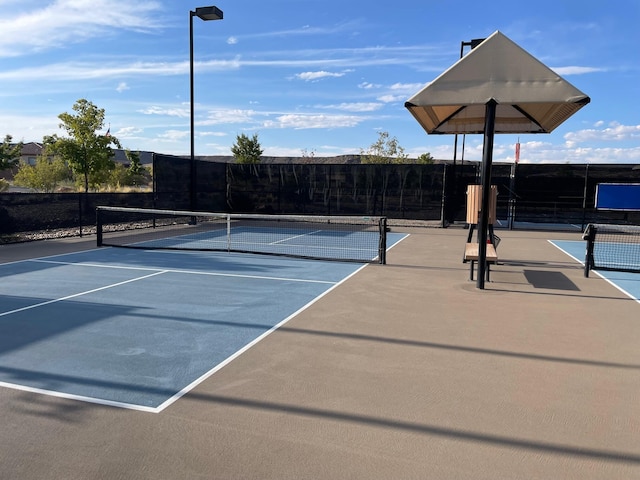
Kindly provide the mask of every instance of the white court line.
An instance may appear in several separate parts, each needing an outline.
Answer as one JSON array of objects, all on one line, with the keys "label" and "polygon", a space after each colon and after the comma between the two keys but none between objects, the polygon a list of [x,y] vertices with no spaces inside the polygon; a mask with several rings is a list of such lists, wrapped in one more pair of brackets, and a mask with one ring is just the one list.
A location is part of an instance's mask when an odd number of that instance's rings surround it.
[{"label": "white court line", "polygon": [[150,413],[158,413],[157,407],[148,407],[140,405],[102,399],[66,393],[16,384],[5,382],[0,382],[0,387],[10,388],[16,390],[45,395],[60,398],[114,407],[140,411]]},{"label": "white court line", "polygon": [[172,396],[157,407],[150,407],[141,405],[76,395],[4,382],[0,382],[0,386],[30,392],[61,398],[114,407],[150,413],[160,413],[201,383],[275,331],[287,323],[293,318],[366,267],[368,264],[363,265],[349,275],[338,282],[279,278],[273,277],[254,276],[182,270],[167,270],[155,271],[151,268],[105,265],[54,261],[43,259],[69,255],[62,254],[38,259],[27,259],[18,262],[28,261],[77,266],[86,266],[102,268],[116,268],[147,271],[152,271],[153,273],[138,278],[125,281],[77,294],[4,313],[0,313],[1,316],[61,301],[101,290],[170,272],[204,275],[224,276],[302,282],[332,284],[331,288],[321,294],[230,356]]},{"label": "white court line", "polygon": [[67,256],[74,255],[83,254],[87,252],[94,252],[103,249],[102,246],[101,248],[97,248],[70,252],[51,255],[42,257],[30,258],[21,259],[8,262],[0,263],[0,267],[33,261],[37,261],[50,258],[62,257]]},{"label": "white court line", "polygon": [[[141,405],[102,399],[65,393],[4,382],[0,382],[0,386],[9,388],[61,398],[126,409],[150,413],[160,413],[214,374],[271,334],[333,290],[369,265],[364,264],[339,282],[316,282],[334,284],[330,288],[274,326],[216,365],[207,372],[198,378],[156,407],[150,407]],[[81,295],[77,294],[71,296],[16,310],[14,312],[28,309]],[[142,279],[170,271],[163,270],[138,278]],[[82,293],[88,293],[111,287],[107,286]],[[119,285],[137,280],[133,279],[112,286]],[[116,267],[95,265],[107,268],[118,268]],[[13,312],[8,312],[0,315],[0,316],[8,314]],[[70,264],[74,265],[87,265],[85,264]],[[50,262],[54,263],[65,263],[63,262]],[[199,274],[203,272],[193,272]],[[291,281],[299,281],[294,279]]]},{"label": "white court line", "polygon": [[363,265],[332,287],[321,294],[277,324],[231,355],[185,387],[157,407],[155,413],[159,413],[182,397],[204,381],[220,370],[248,350],[264,339],[272,333],[283,326],[300,313],[308,308],[343,283],[359,272],[368,265]]},{"label": "white court line", "polygon": [[[640,298],[638,298],[618,285],[613,281],[609,279],[603,274],[602,274],[596,270],[590,270],[590,273],[594,273],[602,279],[621,292],[635,301],[640,304]],[[548,240],[548,242],[568,256],[570,257],[579,263],[584,267],[584,261],[579,259],[572,255],[568,252],[560,247],[560,246],[555,244],[553,240]]]},{"label": "white court line", "polygon": [[168,272],[163,270],[152,273],[151,274],[108,285],[94,289],[55,299],[24,307],[5,312],[0,312],[0,317],[20,312],[63,301],[104,290],[133,282],[166,273]]},{"label": "white court line", "polygon": [[206,272],[181,269],[164,269],[160,270],[156,268],[148,267],[135,267],[112,265],[97,264],[83,263],[65,262],[42,260],[31,260],[36,262],[75,266],[83,266],[97,268],[149,271],[167,273],[180,273],[197,275],[241,278],[278,281],[307,283],[330,284],[336,284],[332,281],[306,279],[266,276],[213,272]]},{"label": "white court line", "polygon": [[283,242],[287,242],[298,238],[304,237],[315,234],[321,232],[321,230],[317,230],[313,232],[309,232],[302,234],[296,235],[272,242],[268,243],[271,245],[275,245]]}]

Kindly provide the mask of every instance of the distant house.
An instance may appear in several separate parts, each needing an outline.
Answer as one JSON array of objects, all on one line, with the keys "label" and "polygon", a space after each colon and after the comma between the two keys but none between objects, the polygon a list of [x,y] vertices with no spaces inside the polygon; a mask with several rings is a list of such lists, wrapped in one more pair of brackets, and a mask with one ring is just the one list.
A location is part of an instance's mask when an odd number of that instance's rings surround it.
[{"label": "distant house", "polygon": [[20,162],[24,164],[35,166],[37,157],[41,155],[43,150],[43,145],[40,143],[34,142],[24,143],[21,151]]},{"label": "distant house", "polygon": [[[24,143],[19,159],[19,163],[31,165],[35,165],[37,157],[42,153],[43,145],[40,143],[34,142]],[[7,180],[12,180],[14,175],[18,171],[16,167],[11,168],[0,171],[0,178]],[[11,144],[10,146],[12,147],[17,144]]]},{"label": "distant house", "polygon": [[[23,145],[19,159],[19,163],[34,166],[36,163],[37,159],[42,153],[44,148],[42,143],[36,142],[29,142],[23,144]],[[126,156],[125,150],[121,149],[114,149],[114,161],[128,167],[130,163]],[[140,162],[142,166],[150,167],[153,163],[153,152],[143,151],[139,151]],[[12,168],[0,172],[0,178],[3,178],[7,180],[12,180],[17,170],[16,168]]]},{"label": "distant house", "polygon": [[[23,146],[20,157],[20,163],[27,164],[32,166],[36,164],[37,157],[41,155],[43,151],[43,144],[36,142],[23,143]],[[121,149],[114,149],[114,161],[128,166],[129,162],[126,156],[125,150]],[[153,162],[153,152],[139,151],[140,159],[140,163],[143,165],[151,165]]]}]

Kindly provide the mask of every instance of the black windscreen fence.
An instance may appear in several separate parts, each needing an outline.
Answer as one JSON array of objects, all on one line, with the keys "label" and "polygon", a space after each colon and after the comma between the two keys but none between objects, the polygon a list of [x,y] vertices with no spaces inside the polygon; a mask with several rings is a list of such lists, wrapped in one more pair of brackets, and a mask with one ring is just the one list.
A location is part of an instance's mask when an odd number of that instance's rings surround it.
[{"label": "black windscreen fence", "polygon": [[[96,206],[112,206],[231,213],[386,216],[391,221],[398,219],[428,221],[443,225],[466,221],[467,185],[480,183],[480,164],[473,162],[462,164],[362,164],[286,163],[238,164],[197,160],[193,166],[189,158],[155,154],[153,169],[154,184],[152,193],[0,193],[0,241],[18,241],[25,238],[24,232],[65,230],[66,234],[75,235],[94,232]],[[501,227],[522,228],[534,224],[562,227],[583,228],[589,223],[640,224],[640,211],[595,210],[596,185],[603,183],[640,183],[640,165],[493,164],[492,183],[498,187],[497,217]]]},{"label": "black windscreen fence", "polygon": [[[2,193],[0,197],[0,240],[11,241],[13,235],[26,232],[57,232],[55,236],[72,236],[93,233],[96,215],[96,207],[104,205],[113,206],[127,205],[132,207],[149,208],[153,206],[153,193],[54,193],[50,194],[38,193]],[[25,236],[19,236],[14,240],[22,240]],[[42,238],[38,236],[33,238]]]},{"label": "black windscreen fence", "polygon": [[189,209],[199,211],[241,213],[306,214],[331,215],[384,215],[388,217],[430,220],[439,220],[441,215],[445,165],[420,165],[406,164],[398,165],[324,164],[238,164],[197,161],[194,200],[192,204],[189,159],[156,155],[154,172],[157,208]]}]

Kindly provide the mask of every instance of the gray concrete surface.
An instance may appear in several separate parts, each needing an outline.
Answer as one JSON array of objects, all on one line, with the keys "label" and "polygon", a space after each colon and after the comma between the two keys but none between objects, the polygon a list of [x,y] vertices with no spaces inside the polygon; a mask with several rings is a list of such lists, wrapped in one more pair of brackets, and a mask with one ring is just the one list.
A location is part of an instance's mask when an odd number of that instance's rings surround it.
[{"label": "gray concrete surface", "polygon": [[[389,252],[387,266],[370,265],[159,414],[135,412],[0,388],[0,479],[493,479],[640,479],[640,305],[598,277],[584,278],[581,267],[549,243],[547,239],[579,239],[579,234],[500,230],[499,264],[492,268],[491,280],[481,292],[468,279],[468,265],[461,262],[467,233],[464,229],[405,228],[412,235]],[[0,247],[1,261],[52,254],[57,248],[91,248],[90,241],[73,241]]]}]

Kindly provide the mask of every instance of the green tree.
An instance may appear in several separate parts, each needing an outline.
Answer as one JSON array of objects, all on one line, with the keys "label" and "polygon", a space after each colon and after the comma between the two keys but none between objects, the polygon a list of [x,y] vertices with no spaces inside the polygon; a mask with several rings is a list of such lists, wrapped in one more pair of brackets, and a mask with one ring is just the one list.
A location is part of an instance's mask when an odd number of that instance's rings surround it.
[{"label": "green tree", "polygon": [[144,168],[141,164],[140,159],[140,152],[136,151],[137,152],[133,152],[127,148],[124,153],[129,161],[129,166],[128,170],[131,175],[140,175],[144,172]]},{"label": "green tree", "polygon": [[22,186],[46,193],[54,192],[60,182],[69,178],[70,174],[68,167],[62,159],[58,157],[50,158],[45,155],[41,155],[36,160],[36,165],[22,164],[19,169],[14,178],[14,184]]},{"label": "green tree", "polygon": [[390,137],[389,133],[385,131],[381,131],[379,134],[378,140],[371,145],[367,150],[361,150],[361,162],[369,164],[380,164],[401,163],[405,163],[408,156],[400,145],[396,137]]},{"label": "green tree", "polygon": [[415,163],[422,164],[432,164],[434,163],[434,159],[431,154],[429,152],[425,153],[424,153],[419,156],[418,155],[417,162]]},{"label": "green tree", "polygon": [[106,183],[115,190],[119,190],[123,187],[136,187],[146,185],[150,182],[150,174],[149,170],[140,164],[139,157],[139,153],[126,150],[125,153],[131,163],[130,163],[129,167],[125,167],[123,164],[117,163],[114,168],[109,173]]},{"label": "green tree", "polygon": [[127,171],[127,180],[129,185],[138,186],[148,184],[150,177],[150,171],[140,163],[140,152],[138,151],[133,152],[127,149],[125,150],[125,154],[130,162]]},{"label": "green tree", "polygon": [[235,158],[237,163],[250,164],[255,164],[260,163],[260,158],[263,152],[260,145],[257,134],[255,134],[250,138],[244,134],[237,135],[236,142],[232,147],[231,150]]},{"label": "green tree", "polygon": [[12,145],[12,135],[6,135],[3,142],[0,145],[0,171],[14,167],[18,165],[20,159],[23,143],[21,142],[15,145]]},{"label": "green tree", "polygon": [[94,188],[102,183],[108,175],[109,171],[114,168],[112,145],[120,147],[118,139],[110,135],[99,135],[96,131],[103,130],[105,111],[86,99],[80,99],[72,107],[76,114],[62,113],[58,117],[61,121],[59,126],[65,130],[70,137],[60,137],[56,135],[45,137],[45,145],[55,154],[61,157],[69,166],[78,179],[82,182],[85,192],[89,191],[90,184]]},{"label": "green tree", "polygon": [[131,185],[129,170],[123,165],[117,162],[113,169],[109,171],[107,176],[102,183],[107,185],[112,189],[116,191],[120,190],[122,187]]}]

